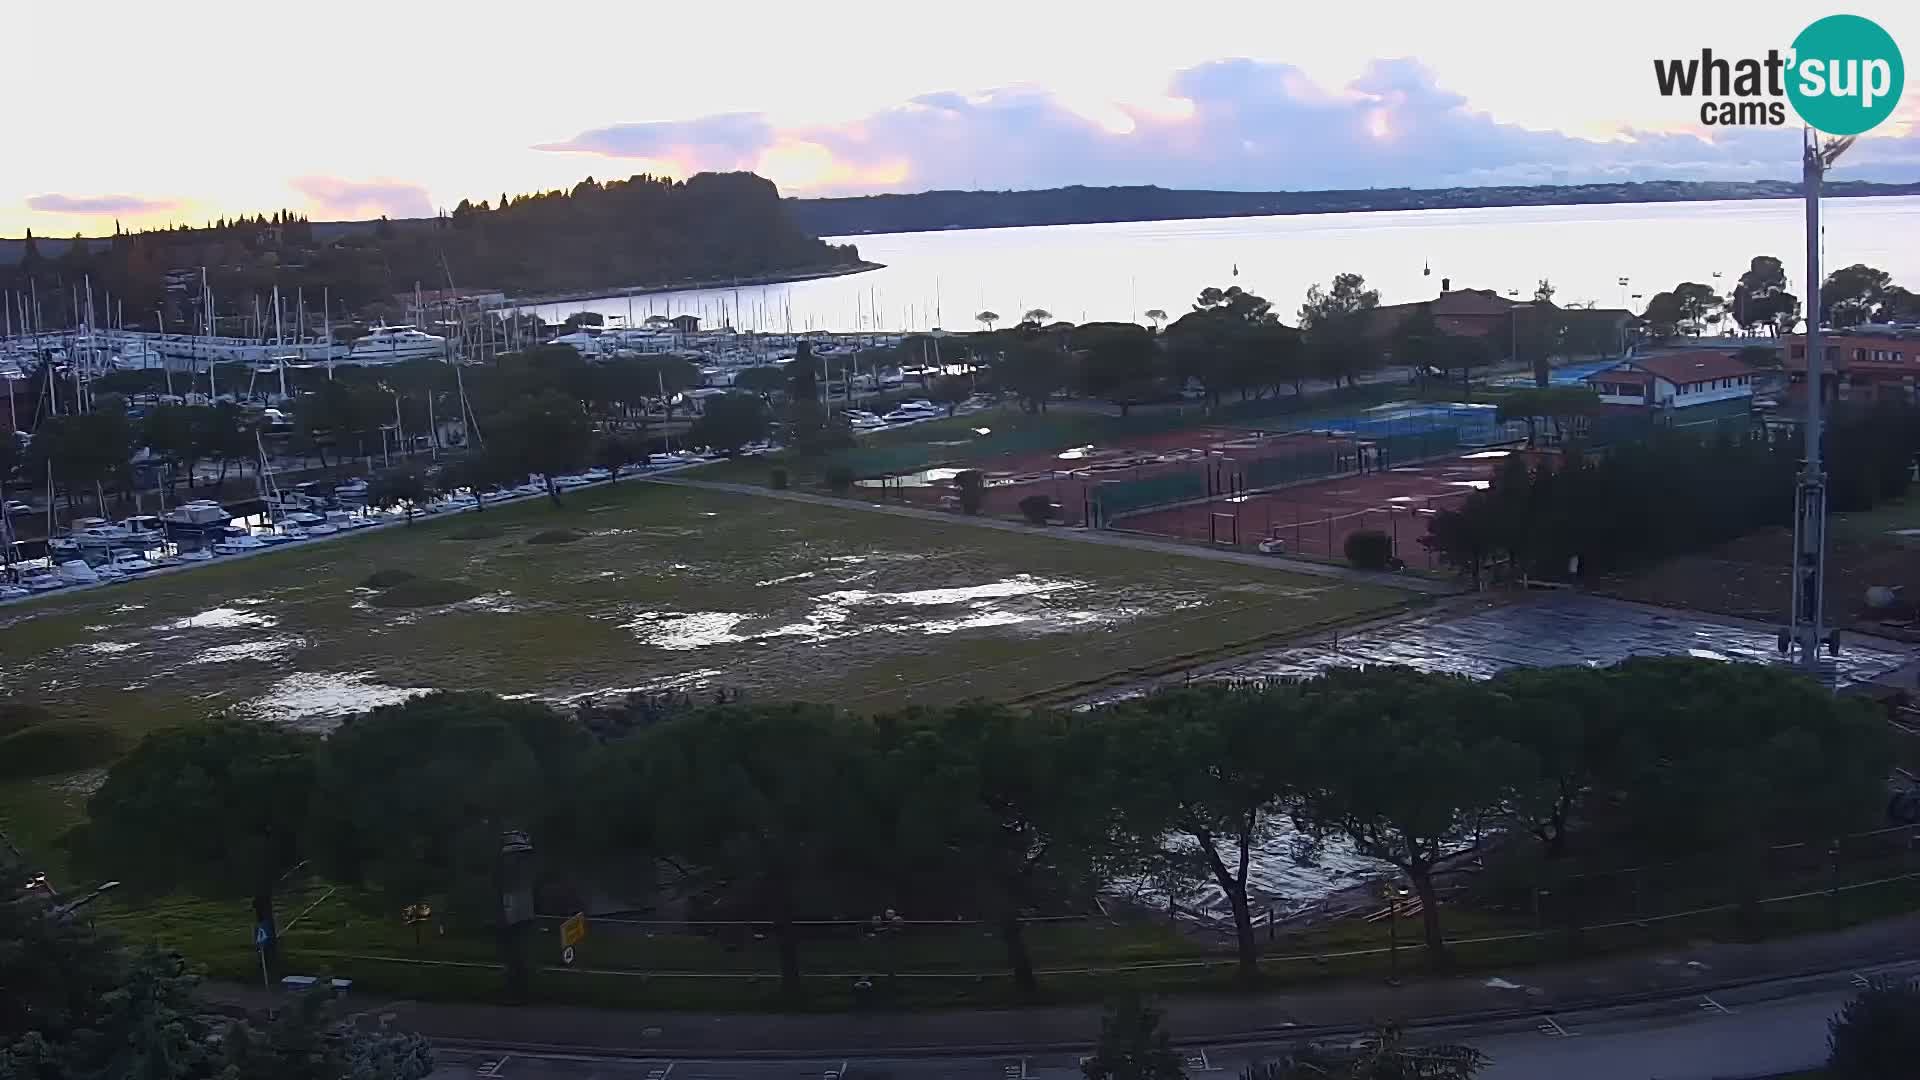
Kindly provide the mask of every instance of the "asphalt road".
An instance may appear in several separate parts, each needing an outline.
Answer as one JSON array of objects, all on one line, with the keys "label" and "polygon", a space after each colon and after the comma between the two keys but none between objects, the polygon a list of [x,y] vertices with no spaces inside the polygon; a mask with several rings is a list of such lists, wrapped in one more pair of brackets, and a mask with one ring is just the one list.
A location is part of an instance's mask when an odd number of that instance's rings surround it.
[{"label": "asphalt road", "polygon": [[[1779,998],[1780,987],[1762,985],[1711,996],[1677,998],[1651,1005],[1534,1017],[1473,1030],[1417,1032],[1416,1041],[1461,1041],[1480,1048],[1492,1059],[1479,1080],[1729,1080],[1774,1076],[1818,1066],[1826,1059],[1826,1023],[1851,993],[1826,987]],[[516,1080],[737,1080],[1067,1080],[1080,1076],[1078,1052],[1003,1056],[934,1055],[904,1058],[706,1060],[652,1059],[442,1047],[434,1080],[498,1077]],[[1276,1057],[1283,1046],[1268,1044],[1181,1046],[1192,1080],[1233,1079],[1250,1062]]]}]

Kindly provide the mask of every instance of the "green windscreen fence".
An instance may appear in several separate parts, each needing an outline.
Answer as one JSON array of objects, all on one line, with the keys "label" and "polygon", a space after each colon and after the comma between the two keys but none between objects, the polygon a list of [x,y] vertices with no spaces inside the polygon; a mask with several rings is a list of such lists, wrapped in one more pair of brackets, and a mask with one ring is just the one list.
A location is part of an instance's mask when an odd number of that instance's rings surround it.
[{"label": "green windscreen fence", "polygon": [[1099,520],[1110,520],[1116,516],[1148,508],[1203,498],[1208,494],[1205,470],[1196,468],[1132,480],[1120,481],[1102,481],[1095,490],[1095,505]]}]

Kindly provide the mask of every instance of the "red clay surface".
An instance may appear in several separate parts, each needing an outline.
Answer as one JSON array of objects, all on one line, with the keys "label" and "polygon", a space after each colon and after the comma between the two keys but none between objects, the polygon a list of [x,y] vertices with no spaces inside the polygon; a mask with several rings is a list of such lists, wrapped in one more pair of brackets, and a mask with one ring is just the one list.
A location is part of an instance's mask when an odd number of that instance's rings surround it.
[{"label": "red clay surface", "polygon": [[1485,487],[1509,455],[1507,451],[1478,451],[1451,459],[1297,485],[1270,492],[1214,499],[1210,502],[1125,516],[1113,523],[1116,528],[1250,549],[1269,538],[1281,540],[1286,552],[1343,558],[1346,536],[1364,529],[1378,529],[1395,538],[1395,553],[1413,565],[1427,565],[1429,556],[1419,543],[1434,512],[1460,503],[1471,491]]},{"label": "red clay surface", "polygon": [[[1199,428],[1123,437],[1113,445],[1009,456],[975,466],[985,474],[987,485],[982,513],[1003,516],[1017,515],[1019,501],[1035,494],[1047,494],[1057,506],[1056,520],[1082,525],[1090,490],[1101,481],[1135,480],[1182,470],[1199,469],[1208,458],[1229,458],[1239,463],[1294,454],[1327,454],[1334,444],[1352,445],[1348,439],[1302,432],[1279,434],[1224,428]],[[888,496],[914,504],[957,508],[957,492],[948,477],[958,469],[940,469],[926,482],[888,486]]]}]

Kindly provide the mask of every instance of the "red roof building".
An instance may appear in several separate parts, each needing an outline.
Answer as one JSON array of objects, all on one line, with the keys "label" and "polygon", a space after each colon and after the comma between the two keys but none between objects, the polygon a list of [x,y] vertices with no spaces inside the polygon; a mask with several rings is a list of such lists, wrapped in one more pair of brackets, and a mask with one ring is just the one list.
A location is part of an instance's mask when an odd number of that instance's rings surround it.
[{"label": "red roof building", "polygon": [[1698,349],[1635,357],[1615,367],[1586,376],[1585,382],[1596,390],[1604,404],[1656,406],[1679,409],[1752,396],[1756,370],[1730,351]]},{"label": "red roof building", "polygon": [[[1823,333],[1823,397],[1829,401],[1867,401],[1887,399],[1911,402],[1920,400],[1920,330],[1891,327]],[[1787,335],[1783,364],[1789,378],[1788,396],[1803,399],[1807,365],[1805,335]]]}]

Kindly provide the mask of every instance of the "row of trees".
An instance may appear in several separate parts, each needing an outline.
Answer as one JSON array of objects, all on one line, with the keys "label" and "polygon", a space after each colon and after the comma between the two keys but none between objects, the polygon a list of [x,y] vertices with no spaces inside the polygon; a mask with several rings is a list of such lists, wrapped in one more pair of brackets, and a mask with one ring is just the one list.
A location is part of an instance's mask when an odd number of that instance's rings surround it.
[{"label": "row of trees", "polygon": [[[1711,547],[1758,529],[1791,524],[1794,482],[1803,448],[1799,439],[1790,435],[1720,434],[1706,440],[1682,432],[1656,431],[1649,441],[1619,444],[1603,457],[1589,459],[1574,445],[1557,461],[1533,466],[1515,457],[1496,476],[1489,490],[1471,493],[1461,505],[1435,514],[1424,543],[1450,565],[1478,577],[1488,564],[1504,560],[1530,576],[1552,580],[1606,572]],[[1837,415],[1827,433],[1830,510],[1843,513],[1863,510],[1906,493],[1920,446],[1920,409],[1892,402]]]},{"label": "row of trees", "polygon": [[0,1078],[7,1080],[76,1080],[99,1077],[181,1080],[421,1080],[434,1069],[430,1046],[417,1036],[362,1032],[335,1014],[328,990],[318,990],[291,1004],[265,1025],[209,1018],[194,997],[195,980],[182,957],[152,948],[132,950],[80,920],[8,851],[0,851],[0,1020]]},{"label": "row of trees", "polygon": [[1687,660],[1636,660],[1606,671],[1577,668],[1514,672],[1487,683],[1384,667],[1259,688],[1187,687],[1089,713],[1026,711],[980,702],[859,717],[819,705],[738,703],[629,710],[633,723],[614,724],[478,694],[439,693],[352,718],[326,738],[235,720],[154,733],[111,769],[71,842],[79,866],[150,894],[176,889],[253,899],[259,924],[273,927],[273,884],[303,862],[390,913],[427,900],[459,927],[499,929],[510,972],[524,962],[502,908],[502,834],[524,836],[539,853],[544,878],[581,888],[682,897],[716,917],[765,921],[778,945],[783,988],[800,994],[802,921],[883,910],[979,918],[997,928],[1017,987],[1036,987],[1023,916],[1085,909],[1093,894],[1121,876],[1151,875],[1176,891],[1203,882],[1218,886],[1232,906],[1243,978],[1259,974],[1248,881],[1254,849],[1286,825],[1316,845],[1338,841],[1401,870],[1421,897],[1429,953],[1445,962],[1440,875],[1461,855],[1499,845],[1544,859],[1604,859],[1622,850],[1669,855],[1759,844],[1783,835],[1833,835],[1874,821],[1889,760],[1881,722],[1790,674],[1755,666]]},{"label": "row of trees", "polygon": [[[499,204],[463,202],[448,216],[318,227],[290,211],[209,223],[203,227],[121,232],[92,245],[79,237],[46,255],[30,232],[20,262],[0,268],[0,290],[37,296],[42,326],[61,327],[78,322],[73,290],[91,287],[109,294],[130,325],[154,327],[156,310],[168,302],[167,273],[178,269],[205,267],[216,298],[303,293],[316,309],[323,294],[331,296],[337,323],[347,311],[392,308],[395,295],[457,283],[528,295],[663,283],[731,279],[858,263],[853,245],[828,245],[797,227],[773,183],[750,173],[701,173],[680,181],[646,174],[602,183],[589,177],[569,189],[500,197]],[[175,331],[201,318],[196,304],[168,316]]]},{"label": "row of trees", "polygon": [[[1687,281],[1652,296],[1642,314],[1653,336],[1662,340],[1684,333],[1699,334],[1729,321],[1745,332],[1763,332],[1776,335],[1791,331],[1803,321],[1802,300],[1791,290],[1783,262],[1775,256],[1756,256],[1728,295],[1722,296],[1713,285]],[[1842,329],[1863,323],[1920,320],[1920,296],[1894,283],[1889,273],[1860,263],[1832,271],[1821,285],[1821,324]]]}]

